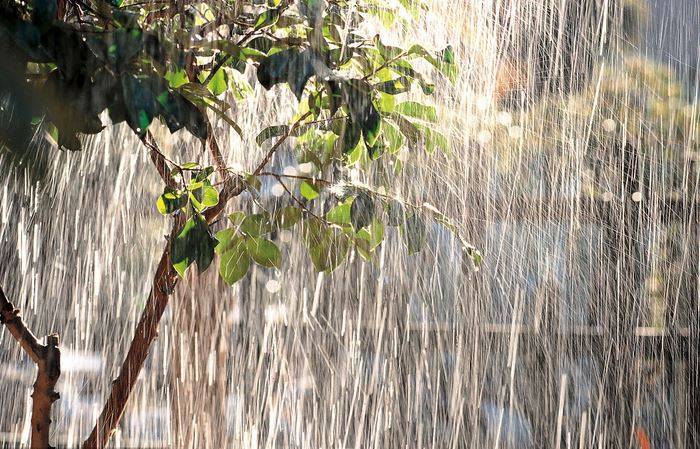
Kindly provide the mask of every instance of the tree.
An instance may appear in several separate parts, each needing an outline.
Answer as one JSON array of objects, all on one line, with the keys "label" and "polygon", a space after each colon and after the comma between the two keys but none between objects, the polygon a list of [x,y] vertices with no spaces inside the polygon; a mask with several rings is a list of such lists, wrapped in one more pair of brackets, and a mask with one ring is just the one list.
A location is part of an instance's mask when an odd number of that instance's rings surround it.
[{"label": "tree", "polygon": [[[420,69],[429,66],[434,75],[453,79],[457,69],[450,46],[436,53],[419,45],[403,48],[385,45],[379,37],[362,36],[357,27],[366,16],[391,14],[374,2],[359,5],[343,0],[283,0],[198,3],[179,2],[148,4],[121,1],[37,0],[27,3],[5,0],[0,7],[0,48],[5,55],[0,95],[5,108],[0,121],[2,142],[15,161],[31,166],[38,164],[36,133],[46,133],[57,146],[74,152],[82,149],[81,135],[102,133],[107,115],[113,125],[124,121],[142,141],[164,183],[163,194],[155,201],[159,211],[172,219],[172,229],[157,266],[150,294],[125,360],[101,414],[84,448],[104,447],[116,427],[157,332],[158,324],[174,289],[193,263],[203,273],[218,256],[220,277],[231,285],[244,277],[252,263],[274,268],[283,263],[281,251],[269,234],[297,227],[317,271],[334,271],[351,251],[370,261],[383,240],[384,226],[399,226],[409,253],[419,252],[424,243],[426,222],[433,219],[458,235],[467,256],[477,265],[481,255],[458,234],[450,219],[429,204],[413,204],[391,195],[391,176],[383,176],[382,189],[351,182],[339,168],[350,164],[366,171],[407,147],[446,148],[447,138],[430,127],[437,120],[435,107],[414,100],[414,86],[427,97],[436,89]],[[216,138],[217,122],[242,133],[230,111],[232,102],[249,90],[246,75],[254,71],[256,82],[268,90],[285,83],[299,106],[291,122],[261,129],[256,143],[269,149],[251,171],[234,170],[226,164]],[[39,344],[3,295],[3,320],[40,368],[39,376],[48,376],[41,363],[52,366],[48,378],[56,384],[58,363],[57,337],[50,336],[45,346]],[[245,191],[256,192],[263,177],[275,178],[292,204],[252,215],[239,209],[220,219],[229,201]],[[207,148],[214,165],[168,159],[160,149],[152,131],[158,121],[172,133],[189,133]],[[310,168],[303,174],[275,173],[268,168],[276,153],[292,137],[295,141],[299,160]],[[50,404],[45,401],[31,418],[40,423],[31,447],[47,447]],[[48,399],[56,399],[51,383],[47,388]],[[414,2],[401,2],[409,9],[421,8]],[[400,176],[399,162],[393,172]],[[329,198],[336,204],[326,207]]]}]

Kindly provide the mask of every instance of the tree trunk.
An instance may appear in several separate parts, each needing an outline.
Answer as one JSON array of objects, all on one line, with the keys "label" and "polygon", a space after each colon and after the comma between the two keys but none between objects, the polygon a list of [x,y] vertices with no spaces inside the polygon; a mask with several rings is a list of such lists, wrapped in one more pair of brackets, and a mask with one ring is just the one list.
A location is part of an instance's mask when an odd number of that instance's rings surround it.
[{"label": "tree trunk", "polygon": [[2,288],[0,288],[0,320],[8,329],[24,350],[37,365],[38,371],[32,394],[31,437],[31,449],[43,449],[52,448],[49,444],[49,435],[51,420],[51,406],[59,398],[59,394],[54,389],[60,375],[60,352],[58,347],[59,341],[58,335],[53,334],[46,337],[46,345],[41,345],[33,334],[26,326],[19,315],[19,311],[6,298]]}]

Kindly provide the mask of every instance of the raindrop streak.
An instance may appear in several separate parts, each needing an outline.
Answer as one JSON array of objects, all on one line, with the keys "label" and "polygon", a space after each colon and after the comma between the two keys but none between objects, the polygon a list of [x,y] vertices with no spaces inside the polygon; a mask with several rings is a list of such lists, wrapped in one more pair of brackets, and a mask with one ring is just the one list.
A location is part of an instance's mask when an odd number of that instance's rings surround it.
[{"label": "raindrop streak", "polygon": [[[432,98],[439,121],[425,125],[451,138],[447,152],[421,141],[395,155],[383,153],[370,174],[343,169],[340,174],[374,187],[401,167],[391,192],[417,205],[427,202],[446,214],[483,254],[483,264],[477,273],[450,231],[428,219],[425,250],[408,256],[403,230],[388,227],[375,261],[365,262],[355,253],[333,273],[315,273],[297,227],[273,235],[284,256],[280,269],[255,267],[233,288],[220,281],[217,265],[199,277],[191,274],[176,288],[113,444],[120,447],[295,449],[444,448],[700,448],[698,372],[698,309],[700,136],[698,64],[700,4],[697,0],[497,0],[431,1],[409,28],[398,21],[387,31],[386,42],[421,43],[436,50],[451,42],[460,71],[454,84],[420,66],[436,84]],[[50,178],[39,187],[8,172],[0,152],[0,283],[36,333],[60,332],[63,360],[51,438],[62,447],[78,447],[91,431],[142,312],[170,223],[157,212],[154,202],[163,189],[146,150],[126,126],[115,126],[89,138],[82,153],[51,151]],[[243,139],[223,124],[215,127],[223,153],[235,173],[250,171],[266,152],[254,142],[264,123],[288,123],[299,103],[291,94],[260,90],[231,109],[244,133]],[[0,330],[0,442],[28,445],[34,368],[5,330]],[[259,198],[246,193],[226,208],[257,212],[257,204],[278,205],[288,196],[277,179],[264,179]],[[182,161],[207,159],[197,139],[154,132],[168,154]],[[288,176],[306,175],[310,166],[283,147],[270,169]],[[366,36],[377,34],[376,23],[362,23]],[[284,178],[290,189],[298,189],[298,179]]]}]

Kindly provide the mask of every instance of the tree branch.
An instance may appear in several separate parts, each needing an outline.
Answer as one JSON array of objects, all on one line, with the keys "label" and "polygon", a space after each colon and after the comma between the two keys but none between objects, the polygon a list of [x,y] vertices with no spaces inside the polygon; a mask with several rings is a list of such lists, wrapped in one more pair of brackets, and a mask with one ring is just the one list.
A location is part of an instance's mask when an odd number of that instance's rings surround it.
[{"label": "tree branch", "polygon": [[38,369],[37,377],[33,387],[32,400],[31,433],[31,447],[38,449],[50,448],[49,441],[49,432],[51,421],[51,406],[59,398],[59,394],[54,389],[60,375],[60,352],[58,347],[59,341],[58,335],[53,334],[46,337],[47,345],[40,344],[34,335],[26,326],[14,306],[6,297],[0,286],[0,322],[4,324],[23,349],[37,365]]},{"label": "tree branch", "polygon": [[[114,380],[109,396],[95,426],[82,447],[94,449],[106,447],[108,440],[114,432],[123,414],[126,404],[147,356],[151,345],[157,336],[158,332],[158,324],[167,305],[169,296],[174,289],[178,279],[177,275],[170,262],[170,241],[168,241],[164,249],[156,269],[152,287],[144,310],[142,314],[118,377]],[[174,238],[179,232],[184,221],[182,214],[177,215],[170,235],[170,239]]]},{"label": "tree branch", "polygon": [[12,335],[19,343],[22,348],[36,364],[40,362],[41,358],[42,347],[32,332],[27,328],[19,314],[19,310],[14,308],[14,306],[6,297],[0,286],[0,322],[6,326]]},{"label": "tree branch", "polygon": [[177,189],[177,184],[174,178],[172,177],[171,172],[166,162],[167,159],[163,153],[158,148],[154,138],[150,131],[147,131],[145,136],[141,138],[142,143],[150,150],[150,156],[161,178],[170,189]]},{"label": "tree branch", "polygon": [[[164,249],[155,272],[152,288],[127,354],[118,376],[113,383],[109,396],[95,426],[90,435],[83,445],[83,449],[104,449],[120,421],[129,398],[152,344],[158,333],[158,326],[169,300],[169,296],[173,291],[179,279],[170,259],[170,241],[178,235],[185,221],[183,214],[177,214],[170,235],[169,240]],[[219,204],[203,212],[207,223],[213,222],[223,210],[227,202],[245,190],[245,184],[240,177],[232,177],[225,168],[226,165],[210,124],[208,144],[213,158],[224,178],[224,186],[220,194]],[[305,117],[309,114],[307,113],[294,123],[290,130],[278,139],[255,170],[255,174],[261,173],[276,151]],[[162,155],[153,141],[152,158],[157,169],[161,161],[158,154]],[[162,169],[158,168],[162,176]]]}]

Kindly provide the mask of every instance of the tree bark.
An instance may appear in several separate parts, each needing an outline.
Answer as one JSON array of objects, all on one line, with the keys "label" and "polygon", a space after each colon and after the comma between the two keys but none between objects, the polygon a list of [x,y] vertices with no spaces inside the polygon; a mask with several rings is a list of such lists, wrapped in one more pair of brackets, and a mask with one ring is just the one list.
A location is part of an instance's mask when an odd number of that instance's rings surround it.
[{"label": "tree bark", "polygon": [[49,435],[51,420],[51,406],[59,398],[59,394],[54,389],[60,375],[60,352],[58,347],[59,339],[57,334],[53,334],[46,337],[46,345],[41,345],[32,332],[28,329],[19,315],[19,311],[7,299],[0,286],[0,320],[8,329],[24,350],[37,365],[38,369],[37,377],[33,387],[32,400],[31,431],[31,449],[44,449],[51,448],[49,441]]}]

